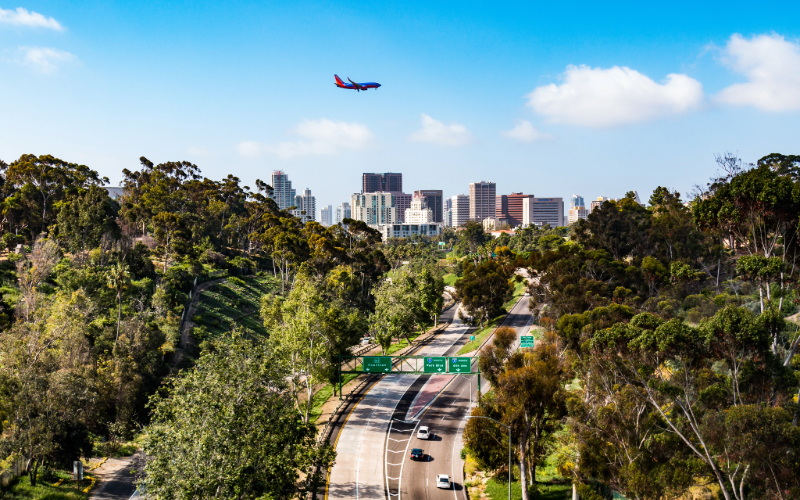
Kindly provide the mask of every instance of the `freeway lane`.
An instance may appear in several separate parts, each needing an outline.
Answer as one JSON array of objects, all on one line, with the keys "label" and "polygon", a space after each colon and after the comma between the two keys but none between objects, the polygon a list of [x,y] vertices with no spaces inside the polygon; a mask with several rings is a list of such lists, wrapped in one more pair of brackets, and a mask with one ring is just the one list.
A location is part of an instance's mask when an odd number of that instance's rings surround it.
[{"label": "freeway lane", "polygon": [[[402,407],[401,400],[407,394],[413,394],[419,390],[419,386],[414,386],[413,391],[409,391],[418,379],[418,375],[399,375],[389,374],[380,379],[356,405],[347,418],[336,439],[337,460],[330,473],[326,494],[327,499],[368,499],[381,500],[385,499],[385,466],[384,455],[387,431],[389,427],[391,417],[396,410],[407,411],[411,400],[405,399]],[[419,354],[432,355],[440,355],[450,350],[459,339],[471,330],[455,317],[450,326],[422,349]],[[447,311],[448,315],[453,314],[455,307]]]},{"label": "freeway lane", "polygon": [[[413,438],[407,448],[422,448],[427,456],[424,461],[411,461],[408,457],[410,452],[403,454],[405,462],[402,466],[402,474],[398,483],[400,487],[399,497],[393,497],[389,500],[410,499],[443,500],[466,500],[466,493],[463,487],[463,462],[460,458],[460,451],[463,446],[462,439],[463,426],[470,407],[470,393],[475,400],[477,389],[475,376],[465,377],[455,377],[421,417],[418,426],[427,426],[437,435],[434,440],[426,441]],[[528,297],[522,297],[507,316],[502,325],[516,328],[518,338],[528,332],[531,321],[531,316],[528,310]],[[455,485],[453,490],[441,490],[435,487],[436,474],[448,474]],[[458,349],[454,347],[444,355],[454,356]],[[483,382],[483,391],[489,390],[489,382]],[[399,411],[395,411],[395,418],[403,418]],[[396,445],[401,443],[389,442]]]}]

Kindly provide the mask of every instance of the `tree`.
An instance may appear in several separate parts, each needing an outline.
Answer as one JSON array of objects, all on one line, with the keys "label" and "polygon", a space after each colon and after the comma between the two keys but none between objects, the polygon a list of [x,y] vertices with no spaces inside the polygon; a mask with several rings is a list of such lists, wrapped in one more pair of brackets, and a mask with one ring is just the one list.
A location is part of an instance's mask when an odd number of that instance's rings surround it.
[{"label": "tree", "polygon": [[60,293],[45,307],[40,304],[30,312],[30,321],[17,324],[3,334],[4,338],[0,345],[0,378],[8,386],[2,399],[8,398],[8,416],[0,442],[0,457],[16,456],[24,459],[31,484],[35,486],[39,467],[63,465],[91,452],[87,429],[96,408],[97,391],[91,376],[91,369],[86,364],[90,350],[86,335],[94,305],[82,291],[70,293]]},{"label": "tree", "polygon": [[393,338],[405,337],[407,342],[411,343],[408,336],[414,329],[421,312],[417,286],[413,278],[409,273],[401,272],[400,275],[391,280],[387,280],[375,287],[372,292],[375,299],[375,312],[370,318],[370,328],[381,347],[385,354]]},{"label": "tree", "polygon": [[444,281],[437,269],[434,271],[427,267],[424,267],[416,274],[415,279],[417,286],[417,298],[420,312],[419,323],[423,331],[426,320],[432,320],[435,328],[440,313],[444,304]]},{"label": "tree", "polygon": [[485,232],[481,223],[477,221],[470,220],[463,224],[457,233],[458,241],[456,248],[469,254],[473,260],[473,264],[477,266],[480,260],[478,252],[480,247],[492,239],[490,235]]},{"label": "tree", "polygon": [[[755,316],[743,309],[726,307],[694,329],[677,319],[665,321],[646,313],[638,315],[627,324],[618,323],[609,328],[597,331],[584,348],[580,371],[586,383],[588,396],[585,401],[589,414],[600,415],[606,401],[626,399],[630,402],[617,408],[628,422],[647,419],[655,424],[653,438],[668,444],[674,468],[694,463],[718,484],[725,499],[743,500],[751,484],[763,485],[766,494],[782,498],[785,492],[800,485],[789,471],[796,470],[798,449],[794,437],[783,443],[769,459],[771,463],[764,462],[764,450],[751,439],[757,435],[764,436],[764,442],[776,442],[779,435],[792,436],[790,412],[792,389],[797,383],[796,376],[773,355],[770,347],[769,318]],[[592,420],[582,413],[577,416],[586,420],[589,427],[596,429],[596,436],[612,448],[629,444],[630,440],[607,440],[601,427],[593,427]],[[615,470],[631,470],[627,468],[603,470],[586,463],[581,465],[588,474],[616,474]],[[658,446],[654,455],[649,445],[635,450],[646,461],[659,458]],[[632,495],[636,494],[635,482],[618,476],[613,479]],[[776,424],[770,430],[760,429],[759,419],[751,416],[758,415]],[[689,485],[693,478],[683,477],[665,483]],[[770,482],[765,480],[771,474],[770,467],[775,474]],[[587,456],[597,456],[588,449]]]},{"label": "tree", "polygon": [[620,260],[634,253],[639,256],[645,255],[650,245],[647,238],[650,225],[650,213],[632,198],[627,197],[617,201],[605,201],[599,208],[592,211],[587,218],[579,220],[574,229],[575,239],[580,243],[594,249],[603,249],[609,252],[615,260]]},{"label": "tree", "polygon": [[228,498],[259,499],[298,498],[314,490],[324,481],[323,472],[333,464],[335,453],[328,444],[317,444],[315,426],[303,422],[287,389],[281,361],[265,343],[255,343],[236,336],[214,343],[212,349],[202,354],[195,368],[180,373],[170,384],[164,396],[154,395],[151,400],[152,423],[145,428],[142,446],[148,460],[139,483],[155,498]]},{"label": "tree", "polygon": [[457,295],[470,315],[479,320],[481,327],[487,321],[503,312],[502,305],[511,298],[514,287],[509,280],[509,276],[500,263],[494,260],[488,260],[474,267],[470,262],[465,266],[463,279],[458,280],[455,284]]},{"label": "tree", "polygon": [[107,286],[115,290],[118,304],[117,327],[116,331],[115,344],[119,338],[123,292],[126,290],[130,283],[130,274],[128,266],[122,263],[117,263],[108,270],[107,275]]},{"label": "tree", "polygon": [[60,203],[57,219],[57,228],[58,238],[64,247],[73,252],[82,252],[97,247],[105,234],[112,234],[115,238],[119,238],[120,230],[116,222],[117,210],[105,189],[98,186],[93,185],[77,194],[68,197],[64,202]]},{"label": "tree", "polygon": [[[316,384],[323,380],[332,381],[334,368],[340,355],[348,354],[348,348],[356,343],[362,325],[358,312],[342,308],[340,304],[328,302],[321,292],[321,284],[310,275],[304,267],[296,278],[294,286],[285,300],[276,296],[264,296],[261,312],[266,327],[270,329],[269,344],[286,364],[290,388],[303,421],[307,423],[313,401],[312,396]],[[302,402],[300,396],[303,392],[306,399]]]}]

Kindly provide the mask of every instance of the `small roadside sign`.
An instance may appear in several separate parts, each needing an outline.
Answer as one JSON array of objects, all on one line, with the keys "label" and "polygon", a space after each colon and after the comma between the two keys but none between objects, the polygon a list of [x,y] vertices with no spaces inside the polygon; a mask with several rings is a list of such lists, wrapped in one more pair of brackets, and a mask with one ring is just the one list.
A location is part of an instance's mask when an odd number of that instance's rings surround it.
[{"label": "small roadside sign", "polygon": [[387,356],[363,356],[363,371],[366,373],[387,373],[391,371],[392,364],[391,361],[391,357]]},{"label": "small roadside sign", "polygon": [[476,338],[475,335],[470,335],[469,338],[470,341],[475,341]]},{"label": "small roadside sign", "polygon": [[472,358],[466,357],[450,357],[448,364],[448,373],[471,373],[471,364]]},{"label": "small roadside sign", "polygon": [[424,364],[423,373],[445,373],[447,368],[446,361],[446,357],[425,357],[424,360]]},{"label": "small roadside sign", "polygon": [[527,336],[523,335],[522,337],[521,335],[521,343],[520,347],[523,348],[530,348],[534,347],[534,337],[532,336]]}]

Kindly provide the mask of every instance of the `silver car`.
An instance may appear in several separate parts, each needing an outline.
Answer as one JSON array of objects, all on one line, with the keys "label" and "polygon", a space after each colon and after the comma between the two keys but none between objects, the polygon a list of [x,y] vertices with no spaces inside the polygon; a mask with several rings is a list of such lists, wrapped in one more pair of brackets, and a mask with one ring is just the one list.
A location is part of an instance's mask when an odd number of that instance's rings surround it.
[{"label": "silver car", "polygon": [[451,483],[448,475],[444,474],[440,474],[436,476],[436,487],[438,488],[447,489],[451,489]]}]

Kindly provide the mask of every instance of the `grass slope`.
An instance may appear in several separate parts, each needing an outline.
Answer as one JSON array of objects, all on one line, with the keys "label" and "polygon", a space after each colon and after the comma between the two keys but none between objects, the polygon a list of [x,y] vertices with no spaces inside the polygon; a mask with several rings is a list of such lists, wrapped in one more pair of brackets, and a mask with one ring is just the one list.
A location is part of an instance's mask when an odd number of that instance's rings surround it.
[{"label": "grass slope", "polygon": [[199,301],[197,310],[191,321],[205,329],[208,337],[214,337],[230,331],[235,327],[239,326],[254,334],[266,336],[268,332],[263,325],[259,314],[261,297],[266,294],[272,293],[280,288],[279,280],[272,276],[250,276],[246,277],[232,277],[210,288],[202,293]]}]

